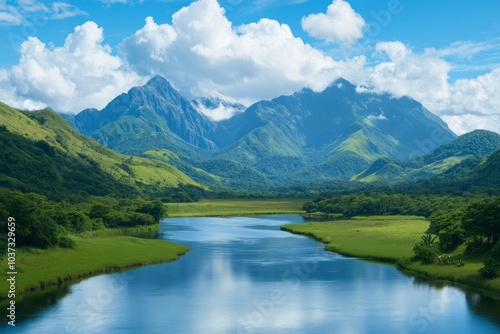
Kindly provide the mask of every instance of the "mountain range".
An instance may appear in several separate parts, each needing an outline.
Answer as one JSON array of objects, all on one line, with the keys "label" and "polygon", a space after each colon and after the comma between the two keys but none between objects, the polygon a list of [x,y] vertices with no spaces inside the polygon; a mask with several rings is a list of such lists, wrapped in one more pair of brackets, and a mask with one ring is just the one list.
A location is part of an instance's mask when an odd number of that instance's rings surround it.
[{"label": "mountain range", "polygon": [[[68,194],[93,195],[156,192],[182,185],[270,190],[274,192],[324,188],[312,184],[364,189],[366,183],[416,180],[419,188],[439,185],[444,189],[492,188],[499,187],[500,161],[500,135],[489,131],[479,130],[456,137],[439,118],[433,115],[414,100],[359,92],[345,80],[339,80],[320,93],[305,89],[294,94],[256,103],[247,108],[219,96],[191,101],[183,97],[163,77],[155,77],[142,87],[136,87],[116,98],[102,110],[88,109],[75,116],[60,115],[50,110],[22,111],[0,103],[0,186],[43,194],[51,198],[65,198]],[[236,113],[230,118],[215,120],[203,113],[218,108],[232,109]],[[106,147],[86,135],[91,135],[103,144],[123,152],[121,153]]]},{"label": "mountain range", "polygon": [[321,92],[305,89],[288,96],[281,96],[269,101],[260,101],[246,108],[238,104],[236,114],[230,118],[217,121],[199,111],[205,108],[215,109],[221,102],[214,103],[212,99],[202,99],[190,100],[183,96],[163,77],[157,75],[141,87],[135,87],[115,98],[103,110],[89,109],[83,110],[71,120],[77,130],[83,134],[95,138],[99,143],[124,154],[142,155],[162,160],[176,166],[197,181],[212,185],[237,186],[243,182],[245,186],[299,182],[315,182],[334,179],[347,180],[369,168],[372,163],[381,158],[402,160],[421,156],[442,145],[452,142],[456,136],[441,119],[426,109],[418,102],[407,97],[396,98],[389,95],[360,92],[354,85],[343,79],[338,80]]}]

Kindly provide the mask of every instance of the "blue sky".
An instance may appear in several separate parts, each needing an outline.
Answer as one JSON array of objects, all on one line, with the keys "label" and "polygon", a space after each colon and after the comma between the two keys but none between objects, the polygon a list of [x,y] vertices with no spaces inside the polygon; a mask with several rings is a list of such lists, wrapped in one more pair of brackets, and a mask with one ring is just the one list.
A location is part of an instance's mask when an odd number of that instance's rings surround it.
[{"label": "blue sky", "polygon": [[500,4],[497,0],[474,2],[462,0],[297,0],[293,1],[269,0],[200,0],[196,1],[144,0],[94,0],[78,1],[0,0],[0,42],[2,46],[0,57],[0,100],[20,108],[38,108],[49,106],[59,111],[73,113],[88,107],[101,108],[115,96],[133,86],[145,83],[152,75],[161,74],[187,96],[207,95],[219,93],[248,105],[260,99],[268,99],[307,87],[320,91],[338,77],[344,77],[359,86],[361,91],[388,92],[396,96],[410,95],[445,120],[455,132],[461,133],[478,128],[485,128],[500,132]]}]

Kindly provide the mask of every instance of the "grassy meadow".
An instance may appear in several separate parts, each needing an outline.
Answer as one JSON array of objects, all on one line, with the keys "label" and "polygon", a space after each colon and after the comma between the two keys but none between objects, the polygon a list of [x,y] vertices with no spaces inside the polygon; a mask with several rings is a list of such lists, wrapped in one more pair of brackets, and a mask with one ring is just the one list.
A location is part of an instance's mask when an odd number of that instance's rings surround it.
[{"label": "grassy meadow", "polygon": [[184,217],[223,216],[234,216],[251,215],[274,214],[282,214],[303,213],[302,205],[308,200],[302,199],[210,199],[192,203],[167,203],[168,217]]},{"label": "grassy meadow", "polygon": [[[188,247],[157,239],[144,239],[128,236],[103,236],[91,238],[72,237],[76,242],[74,249],[59,248],[42,250],[36,249],[18,248],[16,255],[16,288],[17,294],[32,290],[37,290],[45,286],[58,285],[68,281],[76,280],[99,273],[117,271],[148,264],[172,261],[178,258],[189,250]],[[8,290],[5,270],[0,275],[0,297],[5,298]],[[7,259],[5,257],[1,262],[2,268],[7,268]]]},{"label": "grassy meadow", "polygon": [[427,230],[429,223],[425,219],[417,217],[392,216],[390,217],[356,217],[351,220],[341,220],[325,222],[313,222],[301,224],[283,225],[282,229],[293,233],[306,235],[314,238],[326,244],[325,249],[331,251],[344,255],[369,259],[379,260],[387,262],[397,262],[402,256],[411,257],[413,254],[412,249],[414,245]]},{"label": "grassy meadow", "polygon": [[461,267],[451,264],[446,265],[434,263],[430,264],[423,264],[418,261],[412,261],[413,253],[412,248],[418,242],[429,226],[429,222],[425,219],[413,216],[374,216],[372,217],[355,217],[350,220],[343,220],[323,222],[315,222],[282,226],[283,230],[293,233],[309,236],[326,244],[324,249],[341,254],[364,259],[395,263],[402,269],[435,280],[442,280],[465,285],[494,293],[497,297],[500,293],[500,278],[489,280],[482,278],[478,271],[483,265],[484,258],[467,256],[463,255],[463,245],[449,255],[453,261],[461,259],[465,261],[465,265]]}]

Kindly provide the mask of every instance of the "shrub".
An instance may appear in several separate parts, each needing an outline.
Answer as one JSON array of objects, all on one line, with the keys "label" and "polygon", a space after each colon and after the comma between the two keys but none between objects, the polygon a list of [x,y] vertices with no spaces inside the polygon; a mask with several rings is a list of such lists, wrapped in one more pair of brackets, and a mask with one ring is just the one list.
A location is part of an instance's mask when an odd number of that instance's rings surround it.
[{"label": "shrub", "polygon": [[469,240],[466,245],[466,248],[464,252],[465,255],[481,255],[485,253],[491,249],[491,244],[483,242],[482,238],[476,238]]},{"label": "shrub", "polygon": [[439,254],[438,250],[435,247],[419,243],[415,245],[413,249],[415,256],[415,258],[422,261],[422,263],[427,264],[433,263]]},{"label": "shrub", "polygon": [[499,277],[500,277],[500,260],[491,258],[484,260],[484,267],[479,270],[480,274],[485,278],[489,279],[493,279]]},{"label": "shrub", "polygon": [[63,248],[74,248],[76,244],[75,240],[67,236],[60,236],[59,239],[58,245]]}]

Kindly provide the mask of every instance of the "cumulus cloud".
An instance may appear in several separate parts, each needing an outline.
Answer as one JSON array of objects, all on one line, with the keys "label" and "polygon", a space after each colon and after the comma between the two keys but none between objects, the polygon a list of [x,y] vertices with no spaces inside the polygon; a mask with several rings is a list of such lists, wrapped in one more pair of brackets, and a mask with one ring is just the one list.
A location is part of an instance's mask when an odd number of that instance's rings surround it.
[{"label": "cumulus cloud", "polygon": [[90,107],[103,107],[113,97],[124,91],[128,90],[131,86],[140,82],[139,76],[124,69],[121,59],[112,55],[110,47],[103,43],[103,31],[93,22],[88,22],[75,28],[74,32],[67,37],[63,47],[51,47],[32,36],[21,45],[20,52],[21,56],[19,63],[0,76],[0,93],[5,98],[4,102],[20,107],[29,108],[37,108],[49,106],[59,111],[74,112]]},{"label": "cumulus cloud", "polygon": [[363,29],[366,24],[363,18],[357,13],[353,9],[348,2],[341,0],[335,0],[329,5],[326,13],[311,14],[303,18],[301,23],[304,30],[312,37],[323,40],[330,43],[337,43],[345,45],[350,45],[355,41],[363,37]]},{"label": "cumulus cloud", "polygon": [[291,93],[304,87],[320,90],[324,88],[342,72],[342,67],[350,67],[358,62],[337,62],[293,35],[289,26],[270,19],[262,19],[257,22],[234,27],[225,15],[225,11],[216,0],[200,0],[180,10],[172,16],[172,24],[156,24],[153,18],[147,18],[145,26],[120,44],[120,50],[130,66],[143,76],[162,74],[174,83],[178,89],[197,95],[217,91],[248,104],[257,100],[272,98],[285,93]]},{"label": "cumulus cloud", "polygon": [[377,55],[388,58],[370,67],[365,67],[361,76],[355,78],[355,82],[360,85],[358,91],[388,92],[395,96],[409,96],[419,101],[427,108],[447,121],[451,129],[460,134],[478,128],[483,128],[500,132],[500,123],[494,120],[500,120],[500,67],[474,79],[464,79],[451,83],[449,79],[449,74],[453,69],[453,65],[442,58],[439,52],[430,48],[419,55],[400,42],[383,42],[376,45]]},{"label": "cumulus cloud", "polygon": [[[101,108],[115,96],[135,85],[142,84],[153,75],[162,75],[184,94],[193,97],[221,92],[229,98],[247,105],[259,100],[272,98],[308,87],[316,91],[321,91],[337,78],[342,77],[358,85],[358,90],[412,97],[445,120],[455,132],[460,133],[483,127],[500,133],[500,67],[476,78],[450,81],[449,74],[456,69],[456,64],[449,61],[450,56],[463,58],[470,54],[475,55],[492,48],[488,45],[477,45],[472,51],[470,43],[456,43],[442,50],[427,49],[418,53],[399,41],[378,43],[369,59],[364,55],[342,60],[335,60],[294,36],[289,26],[271,19],[262,19],[256,22],[235,26],[227,18],[224,10],[216,0],[199,0],[175,13],[170,24],[158,23],[151,17],[146,18],[144,26],[119,44],[119,57],[104,41],[103,30],[91,21],[76,27],[61,46],[52,46],[32,37],[21,44],[19,63],[12,68],[0,70],[0,95],[3,101],[17,107],[31,109],[49,106],[59,111],[76,112],[89,107]],[[229,108],[221,108],[206,112],[217,119],[229,117],[234,111]],[[41,2],[26,0],[25,5],[35,5]],[[386,116],[373,114],[373,118],[381,120]],[[338,5],[343,1],[334,1],[331,6]]]},{"label": "cumulus cloud", "polygon": [[389,57],[386,61],[382,61],[374,66],[366,69],[365,79],[360,82],[363,86],[369,87],[373,90],[379,92],[389,92],[396,96],[409,96],[423,103],[431,110],[442,110],[448,103],[450,96],[450,89],[448,81],[448,75],[453,66],[440,57],[425,52],[421,54],[416,54],[400,42],[382,42],[377,44],[375,49],[379,56]]}]

